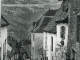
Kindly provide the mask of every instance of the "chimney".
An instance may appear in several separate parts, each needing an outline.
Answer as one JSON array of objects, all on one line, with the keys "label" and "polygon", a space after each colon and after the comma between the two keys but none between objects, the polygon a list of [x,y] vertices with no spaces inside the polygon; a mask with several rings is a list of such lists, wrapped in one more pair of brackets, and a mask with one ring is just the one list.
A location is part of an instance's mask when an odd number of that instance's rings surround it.
[{"label": "chimney", "polygon": [[36,22],[33,22],[33,30],[36,26]]}]

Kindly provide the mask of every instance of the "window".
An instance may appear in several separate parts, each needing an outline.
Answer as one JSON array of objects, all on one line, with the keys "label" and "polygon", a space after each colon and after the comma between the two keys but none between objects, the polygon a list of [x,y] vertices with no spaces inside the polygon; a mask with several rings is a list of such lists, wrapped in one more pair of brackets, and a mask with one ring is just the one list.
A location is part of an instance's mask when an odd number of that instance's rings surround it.
[{"label": "window", "polygon": [[48,57],[46,56],[42,59],[44,60],[48,60]]},{"label": "window", "polygon": [[48,60],[48,57],[46,57],[46,60]]},{"label": "window", "polygon": [[53,60],[53,56],[52,55],[52,60]]},{"label": "window", "polygon": [[51,51],[53,51],[53,37],[51,37]]},{"label": "window", "polygon": [[63,39],[65,39],[65,26],[62,26],[61,28],[60,37]]},{"label": "window", "polygon": [[75,52],[76,51],[72,50],[73,56],[72,55],[72,60],[75,60]]},{"label": "window", "polygon": [[46,36],[45,44],[45,48],[47,51],[47,38]]},{"label": "window", "polygon": [[33,40],[34,42],[34,37],[35,37],[33,33]]}]

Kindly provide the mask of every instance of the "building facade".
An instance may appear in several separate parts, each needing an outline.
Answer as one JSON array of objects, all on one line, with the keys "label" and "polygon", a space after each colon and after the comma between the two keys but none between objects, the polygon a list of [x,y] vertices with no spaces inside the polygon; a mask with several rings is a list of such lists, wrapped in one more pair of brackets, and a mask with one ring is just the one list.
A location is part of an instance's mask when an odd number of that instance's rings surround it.
[{"label": "building facade", "polygon": [[56,51],[56,58],[59,60],[66,60],[67,54],[66,56],[67,51],[67,47],[68,39],[68,17],[65,18],[65,19],[61,21],[57,21],[56,24],[57,22],[56,28],[57,26],[57,38]]},{"label": "building facade", "polygon": [[48,33],[49,32],[44,32],[44,36],[43,45],[44,52],[43,50],[44,56],[45,58],[46,56],[45,60],[55,60],[56,58],[55,59],[55,54],[56,42],[57,42],[56,39],[56,37],[57,39],[56,34]]},{"label": "building facade", "polygon": [[[7,31],[7,27],[9,24],[5,18],[1,15],[1,26],[0,28],[1,32],[0,43],[1,52],[0,50],[1,54],[1,60],[3,60],[3,58],[6,59],[7,57],[7,33],[8,35]],[[6,44],[5,49],[5,58],[4,56],[4,52],[3,49],[4,49],[3,45]]]},{"label": "building facade", "polygon": [[[53,10],[49,9],[44,15],[38,23],[37,24],[37,21],[35,25],[34,23],[35,27],[33,30],[34,33],[38,32],[39,33],[40,33],[43,38],[42,41],[43,41],[43,45],[41,46],[43,46],[43,50],[41,51],[43,52],[42,55],[43,53],[42,58],[44,60],[66,60],[67,59],[67,55],[65,54],[67,54],[67,50],[68,38],[68,18],[69,20],[68,15],[69,15],[68,12],[68,3],[67,5],[68,2],[67,1],[63,1],[61,7],[55,10]],[[40,53],[35,51],[34,53],[35,47],[33,51],[32,49],[33,53],[33,54],[38,53]],[[32,46],[36,46],[33,44],[36,43],[32,41]],[[36,37],[35,35],[34,39],[34,41]],[[39,40],[40,39],[36,40],[39,41]],[[31,40],[33,40],[32,38]],[[63,8],[64,7],[66,8]],[[50,13],[51,12],[53,13]],[[54,13],[55,12],[57,13]]]},{"label": "building facade", "polygon": [[8,34],[9,36],[8,32],[8,28],[6,27],[10,24],[9,23],[5,18],[4,15],[1,15],[1,28],[0,26],[1,33],[0,42],[0,46],[1,52],[0,50],[1,56],[0,55],[1,59],[2,60],[18,60],[19,58],[19,54],[17,50],[15,42],[10,39],[8,39]]}]

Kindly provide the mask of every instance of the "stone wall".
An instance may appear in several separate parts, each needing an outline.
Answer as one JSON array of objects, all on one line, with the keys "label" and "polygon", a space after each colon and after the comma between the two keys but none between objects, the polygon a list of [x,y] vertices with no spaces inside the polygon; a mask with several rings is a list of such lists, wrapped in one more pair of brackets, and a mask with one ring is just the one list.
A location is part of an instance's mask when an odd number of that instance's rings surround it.
[{"label": "stone wall", "polygon": [[[73,10],[78,8],[77,4],[78,6],[77,2],[79,1],[71,1],[73,0],[69,1],[69,3],[70,3],[68,7],[69,7],[69,21],[68,25],[69,27],[68,32],[69,30],[68,35],[69,33],[68,40],[68,50],[67,48],[68,52],[68,57],[71,58],[72,48],[73,44],[77,41],[77,9],[75,12],[75,10]],[[73,2],[73,3],[72,4],[72,2]]]}]

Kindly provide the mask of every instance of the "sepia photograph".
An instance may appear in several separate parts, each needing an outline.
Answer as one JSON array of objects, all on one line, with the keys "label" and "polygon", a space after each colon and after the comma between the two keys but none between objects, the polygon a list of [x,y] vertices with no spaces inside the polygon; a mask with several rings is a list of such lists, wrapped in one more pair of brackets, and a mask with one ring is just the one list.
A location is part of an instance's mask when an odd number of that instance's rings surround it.
[{"label": "sepia photograph", "polygon": [[0,60],[80,60],[80,0],[0,0]]}]

